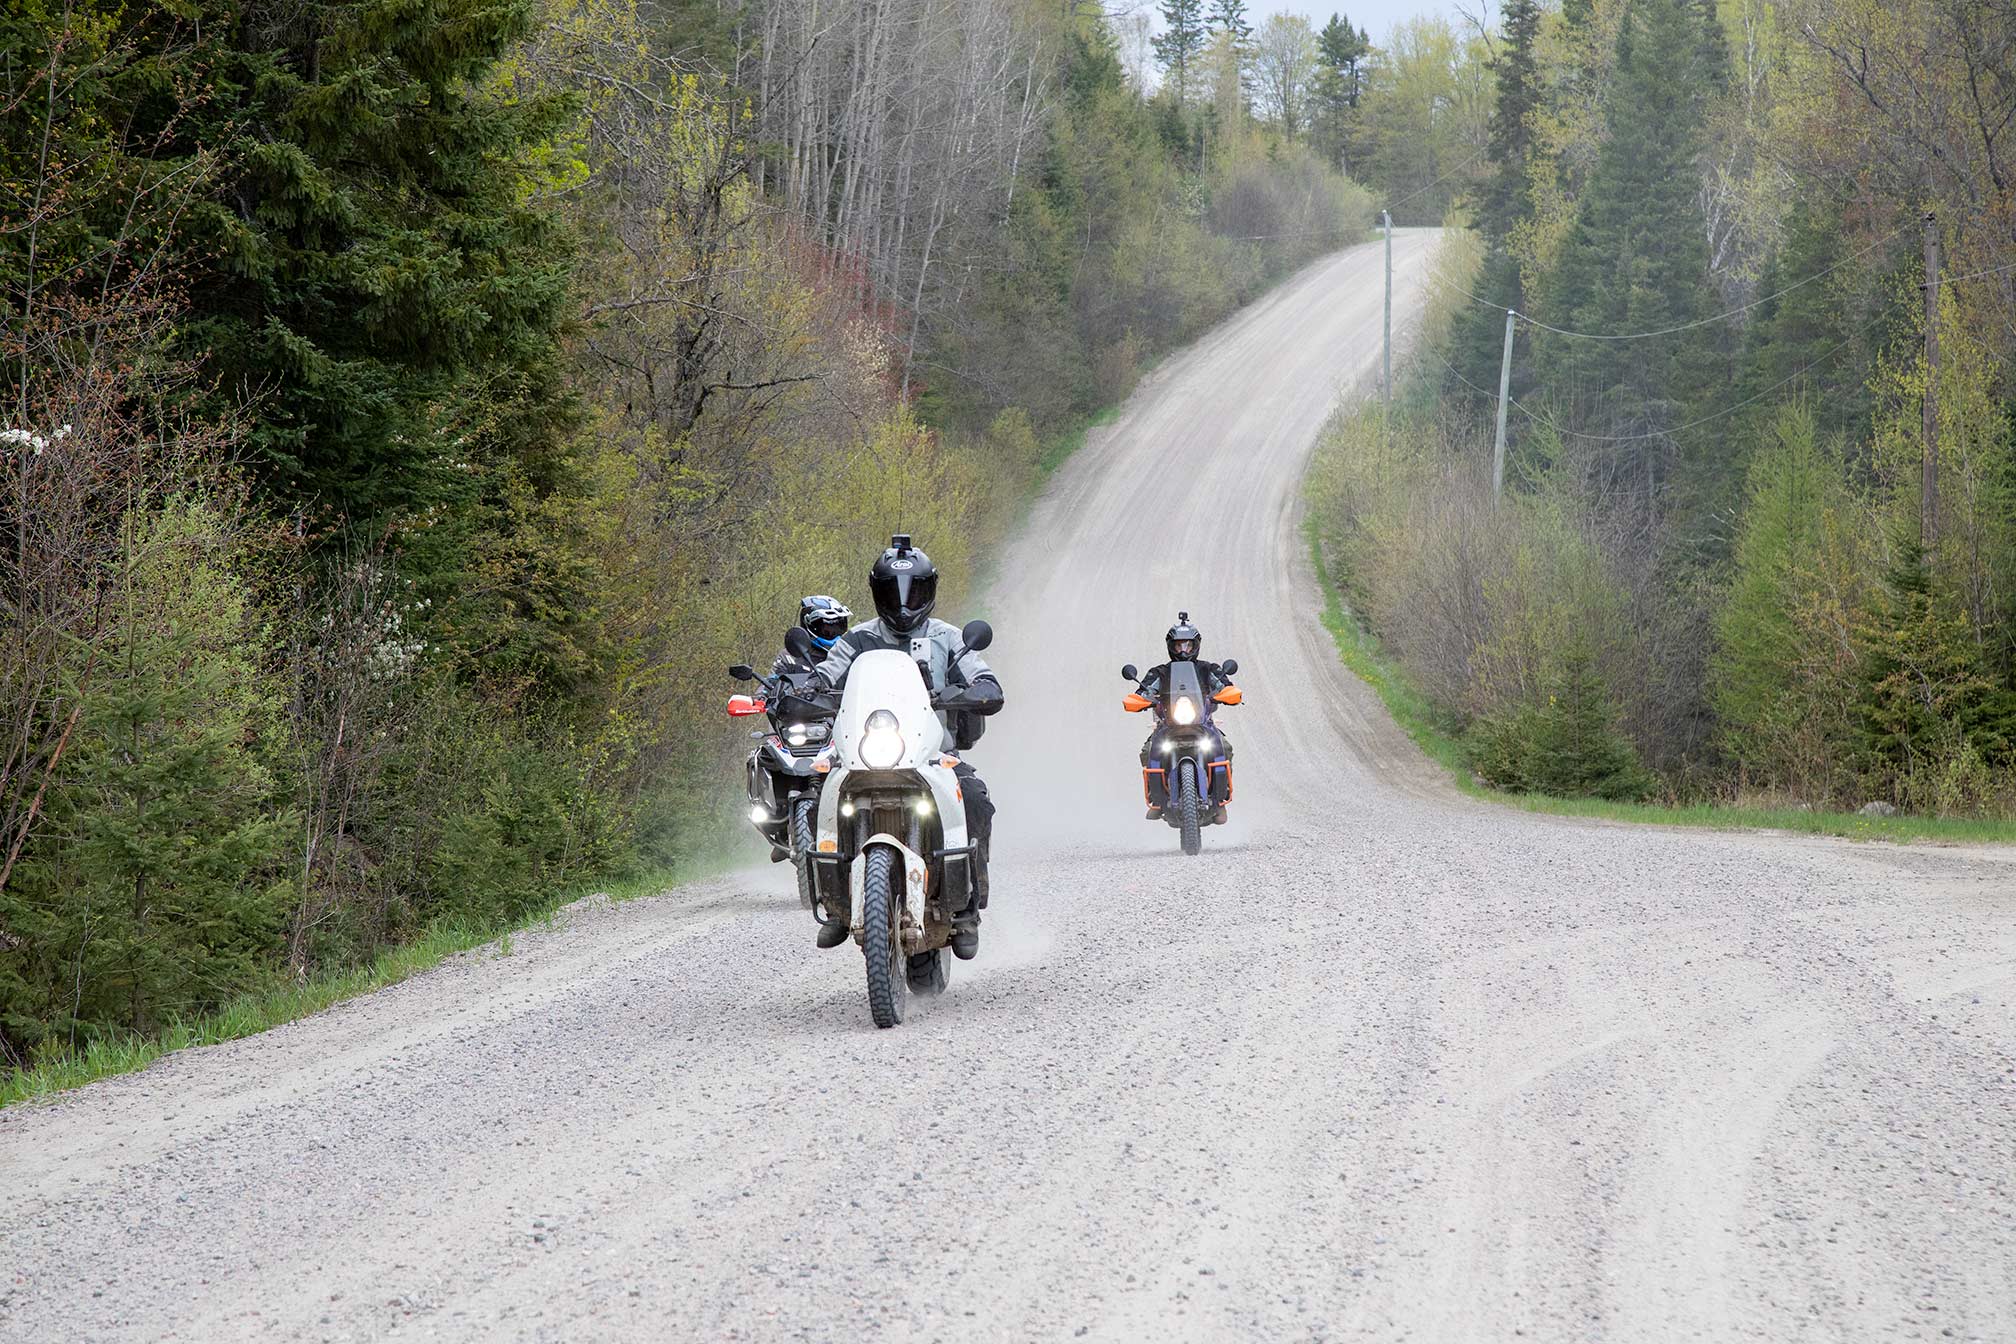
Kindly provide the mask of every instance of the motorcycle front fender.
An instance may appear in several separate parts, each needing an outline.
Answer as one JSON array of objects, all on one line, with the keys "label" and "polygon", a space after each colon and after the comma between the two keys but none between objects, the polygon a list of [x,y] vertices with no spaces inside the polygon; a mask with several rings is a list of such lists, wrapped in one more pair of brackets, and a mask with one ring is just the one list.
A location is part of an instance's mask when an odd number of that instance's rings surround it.
[{"label": "motorcycle front fender", "polygon": [[[885,832],[879,832],[862,843],[862,854],[877,845],[885,845],[898,853],[905,876],[904,900],[906,909],[912,921],[921,928],[924,922],[929,880],[929,862],[897,838]],[[863,909],[866,865],[858,861],[851,866],[850,883],[851,929],[858,935],[863,929]]]}]

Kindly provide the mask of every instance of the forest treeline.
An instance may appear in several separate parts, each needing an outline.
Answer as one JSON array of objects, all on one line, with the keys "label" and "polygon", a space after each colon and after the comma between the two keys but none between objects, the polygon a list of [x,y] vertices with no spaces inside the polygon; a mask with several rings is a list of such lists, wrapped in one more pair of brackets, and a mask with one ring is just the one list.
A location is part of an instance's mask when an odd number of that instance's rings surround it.
[{"label": "forest treeline", "polygon": [[336,0],[309,6],[249,0],[23,0],[0,15],[0,477],[0,1071],[188,1018],[242,993],[342,970],[443,921],[489,928],[539,908],[572,883],[677,863],[720,843],[744,743],[718,719],[728,662],[767,657],[809,591],[865,605],[864,568],[893,528],[919,535],[955,585],[967,583],[1038,480],[1045,451],[1130,388],[1144,366],[1314,255],[1365,236],[1372,205],[1329,158],[1254,118],[1226,118],[1126,73],[1117,34],[1093,5],[993,1]]},{"label": "forest treeline", "polygon": [[[1463,739],[1481,776],[1513,791],[2002,817],[2016,813],[2016,26],[2016,8],[1983,0],[1564,0],[1560,7],[1510,0],[1487,45],[1492,94],[1482,177],[1464,187],[1411,377],[1396,393],[1389,420],[1376,405],[1337,421],[1310,483],[1322,535],[1357,611]],[[1504,492],[1493,490],[1494,428],[1509,309],[1512,337]]]}]

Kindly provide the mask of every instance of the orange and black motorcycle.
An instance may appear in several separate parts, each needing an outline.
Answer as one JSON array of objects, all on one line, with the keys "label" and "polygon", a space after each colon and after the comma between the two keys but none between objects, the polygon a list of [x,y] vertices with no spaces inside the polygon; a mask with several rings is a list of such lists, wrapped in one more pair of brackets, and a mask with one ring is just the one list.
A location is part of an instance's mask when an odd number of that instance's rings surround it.
[{"label": "orange and black motorcycle", "polygon": [[[1182,853],[1193,857],[1201,851],[1201,828],[1222,823],[1233,792],[1229,749],[1214,721],[1214,707],[1242,704],[1242,691],[1228,681],[1207,695],[1204,672],[1194,660],[1172,660],[1153,685],[1144,685],[1134,664],[1124,665],[1121,675],[1137,685],[1122,701],[1127,712],[1155,711],[1157,724],[1146,749],[1142,780],[1150,817],[1179,830]],[[1238,672],[1238,661],[1230,659],[1216,666],[1225,679]]]}]

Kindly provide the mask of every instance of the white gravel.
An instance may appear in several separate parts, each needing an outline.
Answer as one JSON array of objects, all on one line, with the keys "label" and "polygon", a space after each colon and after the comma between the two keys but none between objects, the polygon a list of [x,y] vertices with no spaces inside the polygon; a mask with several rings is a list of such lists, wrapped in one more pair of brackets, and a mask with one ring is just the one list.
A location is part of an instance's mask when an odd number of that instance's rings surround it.
[{"label": "white gravel", "polygon": [[[619,906],[587,905],[546,931],[259,1038],[181,1055],[50,1103],[0,1111],[0,1337],[9,1340],[849,1340],[1831,1340],[2016,1338],[2016,850],[1886,846],[1611,825],[1529,815],[1455,796],[1332,657],[1294,515],[1298,469],[1333,398],[1377,361],[1381,260],[1376,245],[1329,258],[1158,371],[1040,505],[989,609],[1011,705],[975,756],[1000,802],[998,892],[979,958],[893,1032],[869,1026],[858,951],[817,952],[784,870],[769,868]],[[1179,604],[1203,624],[1209,655],[1242,660],[1234,821],[1185,861],[1170,831],[1142,822],[1134,756],[1144,725],[1119,711],[1121,661],[1148,661]],[[1417,308],[1431,237],[1409,232],[1395,246],[1401,317]]]}]

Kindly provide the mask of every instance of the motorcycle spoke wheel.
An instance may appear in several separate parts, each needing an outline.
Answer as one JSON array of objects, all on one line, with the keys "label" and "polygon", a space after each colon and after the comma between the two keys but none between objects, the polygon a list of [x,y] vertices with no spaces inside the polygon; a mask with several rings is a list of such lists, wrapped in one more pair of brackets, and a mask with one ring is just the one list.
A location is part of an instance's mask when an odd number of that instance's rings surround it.
[{"label": "motorcycle spoke wheel", "polygon": [[816,847],[816,802],[811,799],[800,799],[791,808],[790,839],[796,873],[798,894],[801,905],[808,910],[815,909],[816,895],[812,857]]},{"label": "motorcycle spoke wheel", "polygon": [[1180,765],[1178,806],[1182,853],[1188,856],[1197,856],[1201,851],[1201,825],[1198,787],[1194,762],[1185,761]]}]

